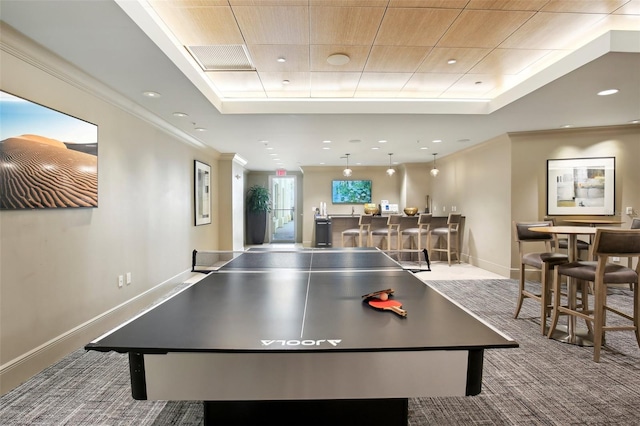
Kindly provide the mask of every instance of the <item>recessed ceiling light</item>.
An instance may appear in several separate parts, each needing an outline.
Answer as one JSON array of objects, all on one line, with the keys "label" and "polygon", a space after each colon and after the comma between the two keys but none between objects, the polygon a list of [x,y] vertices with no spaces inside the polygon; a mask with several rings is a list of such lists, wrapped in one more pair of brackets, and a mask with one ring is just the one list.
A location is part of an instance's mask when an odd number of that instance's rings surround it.
[{"label": "recessed ceiling light", "polygon": [[566,125],[562,125],[561,128],[570,128],[574,126],[570,124],[564,124]]},{"label": "recessed ceiling light", "polygon": [[208,129],[201,127],[197,127],[193,130],[200,132],[204,132]]},{"label": "recessed ceiling light", "polygon": [[143,92],[144,97],[157,98],[161,97],[161,94],[157,92],[151,91],[147,91]]},{"label": "recessed ceiling light", "polygon": [[453,64],[457,63],[457,60],[455,59],[449,59],[447,62],[447,64]]},{"label": "recessed ceiling light", "polygon": [[440,143],[443,141],[440,139],[436,139],[431,142],[435,143]]},{"label": "recessed ceiling light", "polygon": [[465,139],[461,139],[457,140],[457,142],[466,143],[464,142],[469,142],[470,140],[471,139],[463,138]]},{"label": "recessed ceiling light", "polygon": [[286,62],[286,58],[283,57],[279,57],[277,60],[277,62],[282,63]]},{"label": "recessed ceiling light", "polygon": [[385,140],[379,140],[378,142],[382,144],[382,143],[386,143],[389,141]]},{"label": "recessed ceiling light", "polygon": [[275,148],[271,147],[266,147],[267,150],[272,150]]},{"label": "recessed ceiling light", "polygon": [[331,148],[327,146],[322,148],[324,150],[330,150]]},{"label": "recessed ceiling light", "polygon": [[181,112],[175,112],[174,111],[173,116],[178,117],[187,117],[188,115],[188,114]]},{"label": "recessed ceiling light", "polygon": [[374,150],[379,150],[380,148],[375,146],[370,149]]},{"label": "recessed ceiling light", "polygon": [[597,95],[602,96],[606,96],[618,93],[620,91],[617,89],[606,89],[608,90],[603,90],[597,93]]},{"label": "recessed ceiling light", "polygon": [[345,54],[339,53],[338,53],[330,55],[327,59],[327,62],[332,65],[338,66],[340,65],[344,65],[350,62],[350,57]]},{"label": "recessed ceiling light", "polygon": [[329,144],[333,141],[329,140],[323,140],[322,144],[323,143],[325,144]]},{"label": "recessed ceiling light", "polygon": [[287,85],[290,84],[290,80],[283,80],[282,83],[283,85]]},{"label": "recessed ceiling light", "polygon": [[640,119],[635,119],[637,120],[632,120],[628,122],[631,124],[636,124],[640,123]]},{"label": "recessed ceiling light", "polygon": [[419,148],[422,150],[428,150],[428,147],[424,146]]},{"label": "recessed ceiling light", "polygon": [[362,141],[359,139],[353,139],[348,141],[351,143],[359,143]]}]

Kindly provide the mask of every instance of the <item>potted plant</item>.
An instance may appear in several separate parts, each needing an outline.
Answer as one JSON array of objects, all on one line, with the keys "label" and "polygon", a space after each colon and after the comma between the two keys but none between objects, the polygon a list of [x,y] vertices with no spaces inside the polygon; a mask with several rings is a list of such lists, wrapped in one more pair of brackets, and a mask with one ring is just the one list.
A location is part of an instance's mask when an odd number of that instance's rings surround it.
[{"label": "potted plant", "polygon": [[264,244],[267,220],[267,215],[271,210],[271,197],[269,192],[265,187],[258,185],[254,185],[248,189],[246,203],[247,211],[247,226],[249,241],[252,244]]}]

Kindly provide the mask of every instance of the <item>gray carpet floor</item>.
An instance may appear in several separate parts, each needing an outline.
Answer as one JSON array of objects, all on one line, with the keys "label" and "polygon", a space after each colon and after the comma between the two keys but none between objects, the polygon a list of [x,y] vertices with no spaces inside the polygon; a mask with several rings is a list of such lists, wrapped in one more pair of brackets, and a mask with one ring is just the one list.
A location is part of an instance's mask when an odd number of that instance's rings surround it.
[{"label": "gray carpet floor", "polygon": [[[632,332],[616,332],[607,334],[607,345],[600,363],[592,362],[592,348],[569,345],[546,339],[539,334],[538,306],[536,302],[526,300],[519,319],[511,318],[517,293],[515,280],[428,281],[430,284],[519,342],[521,347],[514,349],[486,351],[482,394],[473,397],[415,398],[409,400],[409,425],[640,425],[640,351]],[[128,363],[125,355],[78,350],[0,398],[0,425],[201,425],[203,420],[203,407],[201,402],[134,401],[130,395]],[[630,290],[615,289],[609,297],[611,304],[630,307],[632,298]]]}]

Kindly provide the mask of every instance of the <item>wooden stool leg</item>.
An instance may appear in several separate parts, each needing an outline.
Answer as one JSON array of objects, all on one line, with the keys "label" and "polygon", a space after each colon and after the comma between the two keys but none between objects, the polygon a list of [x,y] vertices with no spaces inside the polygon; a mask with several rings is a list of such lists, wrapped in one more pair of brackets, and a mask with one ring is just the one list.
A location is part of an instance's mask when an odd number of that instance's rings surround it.
[{"label": "wooden stool leg", "polygon": [[554,268],[553,291],[554,295],[553,299],[553,303],[552,316],[547,335],[548,338],[551,338],[555,329],[557,325],[559,314],[560,301],[561,297],[560,282],[560,275],[558,271],[558,268]]},{"label": "wooden stool leg", "polygon": [[520,274],[519,284],[518,299],[516,309],[514,314],[514,318],[517,318],[523,304],[524,297],[523,293],[524,289],[524,266],[522,263],[520,266],[519,276]]}]

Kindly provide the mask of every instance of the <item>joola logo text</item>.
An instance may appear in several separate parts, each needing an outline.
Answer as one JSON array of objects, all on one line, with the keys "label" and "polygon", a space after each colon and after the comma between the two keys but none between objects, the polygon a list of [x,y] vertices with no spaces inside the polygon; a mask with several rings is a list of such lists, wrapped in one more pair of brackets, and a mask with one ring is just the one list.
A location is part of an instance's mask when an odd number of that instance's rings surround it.
[{"label": "joola logo text", "polygon": [[341,339],[322,339],[318,340],[261,340],[262,346],[283,346],[287,347],[300,346],[319,346],[328,344],[335,347],[340,343],[341,343]]}]

